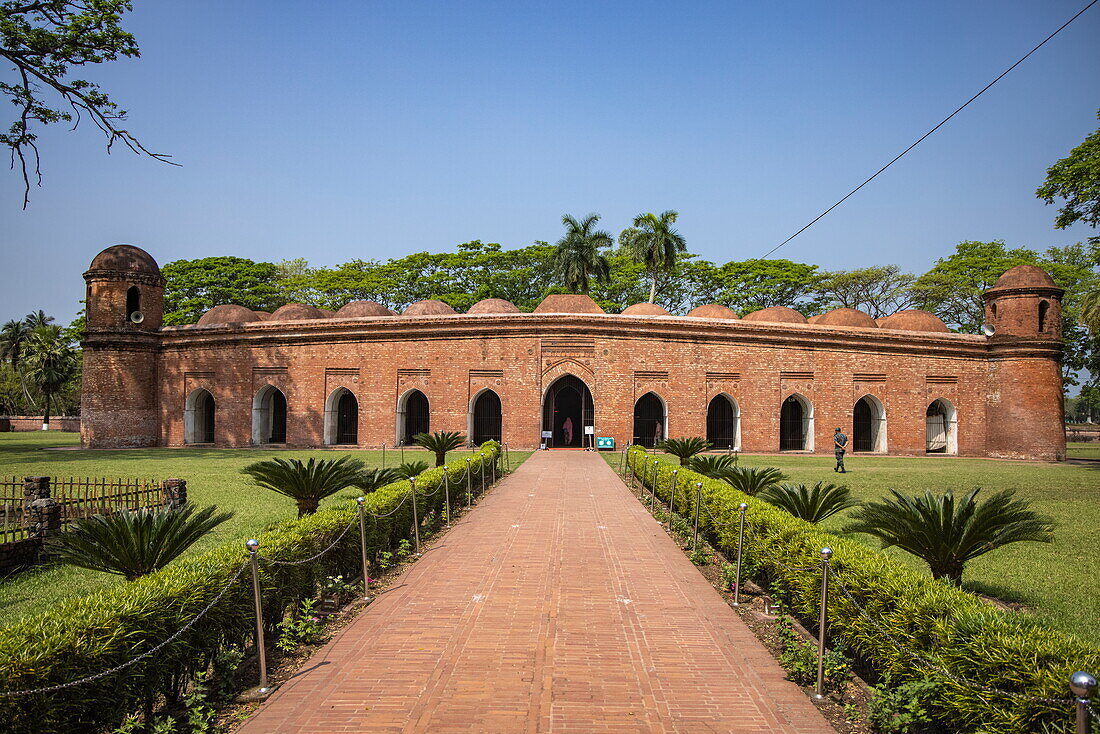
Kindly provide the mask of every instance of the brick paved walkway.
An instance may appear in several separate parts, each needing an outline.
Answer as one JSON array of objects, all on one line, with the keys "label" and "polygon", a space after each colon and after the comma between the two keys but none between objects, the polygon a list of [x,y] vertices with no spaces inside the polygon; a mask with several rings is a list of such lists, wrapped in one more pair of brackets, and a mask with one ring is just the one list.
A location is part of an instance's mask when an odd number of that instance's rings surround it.
[{"label": "brick paved walkway", "polygon": [[576,732],[833,732],[804,694],[784,678],[783,671],[597,454],[572,452],[538,452],[495,489],[387,592],[318,653],[239,730],[243,734],[361,732]]}]

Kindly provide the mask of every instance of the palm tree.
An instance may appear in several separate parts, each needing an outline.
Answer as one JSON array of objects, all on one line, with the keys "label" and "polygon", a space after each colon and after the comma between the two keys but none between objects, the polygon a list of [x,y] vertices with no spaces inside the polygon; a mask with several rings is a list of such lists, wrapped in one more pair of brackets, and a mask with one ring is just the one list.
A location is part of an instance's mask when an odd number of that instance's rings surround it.
[{"label": "palm tree", "polygon": [[59,561],[83,568],[121,575],[130,581],[160,569],[176,558],[208,532],[233,516],[232,512],[217,513],[217,506],[209,506],[197,511],[194,505],[187,505],[179,509],[142,509],[105,516],[99,515],[74,521],[66,532],[59,534],[51,543],[51,549]]},{"label": "palm tree", "polygon": [[0,329],[0,361],[5,361],[9,363],[19,379],[22,391],[28,405],[34,408],[29,391],[28,392],[22,368],[22,359],[27,341],[31,335],[31,329],[25,321],[9,320]]},{"label": "palm tree", "polygon": [[890,490],[893,497],[869,503],[851,514],[854,521],[844,529],[849,532],[863,532],[879,538],[883,547],[896,546],[921,558],[928,563],[934,578],[961,584],[964,566],[966,562],[1007,544],[1024,541],[1051,542],[1055,525],[1053,521],[1030,510],[1026,502],[1013,499],[1014,490],[1004,490],[993,495],[983,502],[975,501],[981,488],[976,488],[957,501],[950,490],[937,497],[927,490],[923,495],[909,496]]},{"label": "palm tree", "polygon": [[1100,289],[1095,289],[1085,294],[1082,298],[1081,303],[1080,320],[1089,330],[1093,334],[1100,335]]},{"label": "palm tree", "polygon": [[689,458],[684,464],[688,469],[713,479],[724,480],[729,474],[730,470],[737,466],[737,457],[726,454],[718,455],[700,455]]},{"label": "palm tree", "polygon": [[737,466],[729,469],[722,479],[739,491],[750,496],[755,496],[764,490],[783,481],[788,477],[775,467],[743,467]]},{"label": "palm tree", "polygon": [[27,352],[24,362],[28,379],[37,386],[45,399],[43,430],[48,430],[52,397],[63,389],[66,383],[76,374],[77,364],[76,352],[57,326],[44,326],[35,330],[28,341]]},{"label": "palm tree", "polygon": [[554,254],[554,272],[568,290],[589,294],[590,277],[601,283],[607,283],[610,277],[610,269],[607,259],[599,250],[614,244],[610,234],[604,231],[595,231],[594,226],[600,219],[599,215],[592,213],[580,221],[569,215],[563,215],[562,221],[566,228],[566,233],[557,243],[557,248]]},{"label": "palm tree", "polygon": [[255,462],[243,468],[241,472],[250,476],[257,485],[294,499],[297,504],[299,518],[317,511],[320,500],[348,487],[355,487],[365,492],[376,490],[378,477],[365,470],[363,461],[345,456],[335,460],[327,459],[319,461],[311,457],[305,464],[299,460],[276,458]]},{"label": "palm tree", "polygon": [[791,484],[773,485],[760,492],[757,497],[787,511],[796,517],[815,524],[819,523],[839,512],[861,504],[851,497],[851,491],[847,486],[821,482],[816,482],[811,489],[804,484]]},{"label": "palm tree", "polygon": [[669,438],[658,443],[655,448],[677,457],[681,466],[685,466],[686,460],[711,448],[712,444],[702,437],[690,437],[688,438]]},{"label": "palm tree", "polygon": [[432,434],[418,433],[412,438],[415,443],[435,453],[437,467],[445,465],[447,452],[462,447],[468,439],[464,434],[457,432],[438,431]]},{"label": "palm tree", "polygon": [[671,226],[676,220],[679,213],[670,209],[658,215],[651,213],[641,214],[635,217],[632,228],[625,229],[620,235],[619,242],[635,261],[644,265],[651,278],[649,302],[655,302],[657,283],[660,273],[671,271],[676,264],[677,254],[686,251],[686,240]]},{"label": "palm tree", "polygon": [[24,322],[30,330],[35,330],[50,325],[55,321],[54,317],[49,316],[41,309],[36,312],[28,313],[25,317]]},{"label": "palm tree", "polygon": [[396,471],[398,475],[401,479],[414,479],[429,468],[429,463],[425,461],[411,461],[400,464]]}]

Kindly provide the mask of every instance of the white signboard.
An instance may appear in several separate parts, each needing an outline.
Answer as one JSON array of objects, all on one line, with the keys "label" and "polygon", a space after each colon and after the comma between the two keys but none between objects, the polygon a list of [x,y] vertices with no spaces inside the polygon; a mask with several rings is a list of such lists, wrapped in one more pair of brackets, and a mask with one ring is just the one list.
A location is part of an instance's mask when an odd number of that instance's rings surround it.
[{"label": "white signboard", "polygon": [[584,434],[587,435],[594,435],[594,426],[585,426],[584,429]]},{"label": "white signboard", "polygon": [[541,438],[546,439],[550,439],[554,436],[552,431],[542,431],[541,434]]}]

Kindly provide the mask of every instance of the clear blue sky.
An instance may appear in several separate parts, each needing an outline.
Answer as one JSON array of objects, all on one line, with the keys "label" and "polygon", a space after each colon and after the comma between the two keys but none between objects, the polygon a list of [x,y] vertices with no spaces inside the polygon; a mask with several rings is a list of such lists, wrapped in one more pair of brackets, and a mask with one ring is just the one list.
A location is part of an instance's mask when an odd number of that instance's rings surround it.
[{"label": "clear blue sky", "polygon": [[[614,2],[142,2],[125,24],[138,38],[144,55],[87,71],[131,113],[127,126],[153,150],[172,153],[180,169],[118,151],[109,156],[90,124],[73,133],[59,125],[41,135],[44,183],[21,212],[21,182],[15,172],[0,172],[0,320],[41,308],[67,322],[83,297],[82,272],[95,252],[118,241],[140,245],[160,261],[228,254],[270,261],[301,256],[318,265],[447,249],[474,238],[514,247],[559,237],[561,214],[597,212],[615,234],[638,212],[677,209],[690,250],[716,261],[760,257],[919,136],[1083,6],[1085,1],[674,3]],[[1053,230],[1054,210],[1033,197],[1049,166],[1096,128],[1100,94],[1100,6],[1094,8],[884,175],[775,255],[837,269],[892,262],[919,273],[963,239],[992,240],[1039,248],[1077,242],[1094,230]]]}]

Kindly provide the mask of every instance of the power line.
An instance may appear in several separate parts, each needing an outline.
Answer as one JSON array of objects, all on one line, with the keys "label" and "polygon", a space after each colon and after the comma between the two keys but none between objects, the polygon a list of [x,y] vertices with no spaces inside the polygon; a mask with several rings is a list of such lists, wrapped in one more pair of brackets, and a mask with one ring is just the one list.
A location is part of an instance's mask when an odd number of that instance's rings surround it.
[{"label": "power line", "polygon": [[766,258],[812,226],[857,192],[931,135],[1034,53],[1063,30],[1100,0],[1093,0],[1042,41],[990,82],[978,92],[904,150],[860,184],[807,224],[765,254],[762,258]]}]

